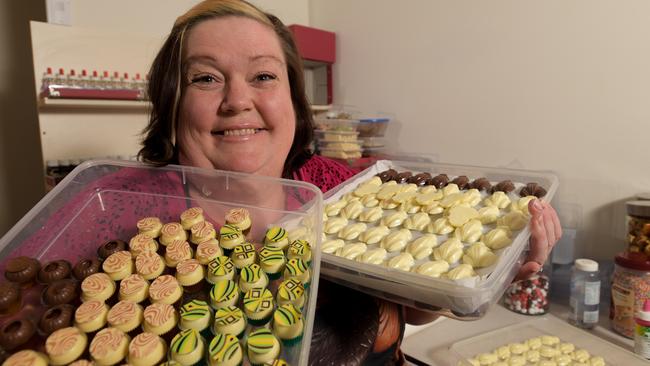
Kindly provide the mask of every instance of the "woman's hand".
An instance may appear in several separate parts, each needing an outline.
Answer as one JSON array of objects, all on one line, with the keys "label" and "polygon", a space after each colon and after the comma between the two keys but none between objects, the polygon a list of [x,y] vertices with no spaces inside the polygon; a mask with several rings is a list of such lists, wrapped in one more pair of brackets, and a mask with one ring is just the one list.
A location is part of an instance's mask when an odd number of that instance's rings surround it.
[{"label": "woman's hand", "polygon": [[528,206],[531,217],[530,223],[531,227],[530,250],[525,262],[520,269],[516,279],[527,278],[541,270],[544,263],[547,259],[553,247],[561,237],[562,233],[561,226],[556,211],[547,203],[539,199],[535,199],[530,201]]}]

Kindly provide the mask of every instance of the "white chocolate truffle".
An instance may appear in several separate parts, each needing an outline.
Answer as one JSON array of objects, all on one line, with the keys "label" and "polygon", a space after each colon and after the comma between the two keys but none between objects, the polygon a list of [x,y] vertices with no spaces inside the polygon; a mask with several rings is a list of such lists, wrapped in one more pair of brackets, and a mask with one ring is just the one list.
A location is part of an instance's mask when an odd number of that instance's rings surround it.
[{"label": "white chocolate truffle", "polygon": [[430,216],[425,213],[421,212],[413,215],[409,217],[405,220],[403,224],[404,228],[408,229],[421,231],[425,229],[425,228],[431,221]]},{"label": "white chocolate truffle", "polygon": [[366,207],[370,208],[375,207],[379,205],[379,201],[376,196],[375,194],[371,194],[365,196],[360,199],[360,202]]},{"label": "white chocolate truffle", "polygon": [[526,343],[530,349],[539,349],[542,345],[541,338],[539,337],[534,337],[527,340]]},{"label": "white chocolate truffle", "polygon": [[449,265],[447,261],[441,260],[437,260],[435,261],[429,261],[421,264],[415,268],[415,272],[424,275],[437,278],[442,276],[441,275],[449,270]]},{"label": "white chocolate truffle", "polygon": [[287,231],[287,234],[290,242],[292,242],[296,240],[305,240],[309,235],[309,230],[307,227],[303,226],[299,226],[299,227]]},{"label": "white chocolate truffle", "polygon": [[467,278],[476,276],[476,273],[473,271],[472,266],[465,264],[461,264],[447,272],[445,275],[448,279],[455,280]]},{"label": "white chocolate truffle", "polygon": [[456,238],[450,238],[445,242],[438,247],[433,250],[433,258],[436,260],[444,260],[451,264],[456,263],[462,257],[463,251],[463,244]]},{"label": "white chocolate truffle", "polygon": [[414,266],[415,261],[412,255],[408,253],[400,253],[400,254],[390,259],[386,262],[386,266],[392,268],[399,269],[405,271],[409,271]]},{"label": "white chocolate truffle", "polygon": [[478,211],[479,217],[478,217],[482,224],[490,224],[496,222],[498,218],[499,214],[499,209],[495,206],[487,206],[480,208]]},{"label": "white chocolate truffle", "polygon": [[479,215],[477,210],[471,207],[463,206],[455,206],[449,209],[448,221],[451,225],[455,227],[459,227],[471,220],[478,218]]},{"label": "white chocolate truffle", "polygon": [[511,354],[518,355],[523,354],[528,351],[528,346],[524,344],[520,343],[511,343],[513,344],[509,344]]},{"label": "white chocolate truffle", "polygon": [[573,359],[576,361],[586,363],[590,361],[591,356],[589,352],[583,349],[577,349],[573,354]]},{"label": "white chocolate truffle", "polygon": [[530,215],[528,208],[529,202],[535,199],[537,199],[537,197],[533,196],[526,196],[514,201],[510,204],[510,210],[512,211],[516,211],[521,212],[526,215]]},{"label": "white chocolate truffle", "polygon": [[380,207],[387,210],[398,208],[399,204],[389,199],[387,200],[381,200],[379,204]]},{"label": "white chocolate truffle", "polygon": [[506,247],[512,243],[511,233],[508,227],[499,226],[483,235],[482,239],[481,241],[491,249],[496,250]]},{"label": "white chocolate truffle", "polygon": [[325,206],[324,211],[325,215],[330,216],[335,216],[339,215],[340,211],[347,205],[347,201],[342,199],[335,202],[329,203]]},{"label": "white chocolate truffle", "polygon": [[508,361],[509,366],[523,366],[526,364],[526,360],[524,356],[516,355],[514,355],[510,357]]},{"label": "white chocolate truffle", "polygon": [[444,212],[444,207],[440,206],[440,202],[436,201],[434,201],[428,205],[421,208],[421,211],[433,215],[439,214]]},{"label": "white chocolate truffle", "polygon": [[[438,191],[434,190],[435,191],[424,192],[421,190],[415,197],[415,202],[423,206],[427,206],[432,204],[438,201],[444,197],[442,191]],[[430,186],[426,186],[426,188],[434,188],[436,187]]]},{"label": "white chocolate truffle", "polygon": [[509,197],[505,193],[501,191],[497,191],[490,196],[483,200],[483,206],[494,206],[500,209],[504,209],[509,205],[511,201]]},{"label": "white chocolate truffle", "polygon": [[479,220],[475,219],[469,221],[462,226],[456,229],[455,236],[465,243],[471,244],[477,242],[480,237],[482,236],[483,226]]},{"label": "white chocolate truffle", "polygon": [[477,242],[467,249],[465,253],[462,258],[462,262],[470,265],[475,268],[479,268],[488,267],[495,263],[498,258],[486,245],[481,242]]},{"label": "white chocolate truffle", "polygon": [[358,220],[364,222],[374,223],[382,218],[384,213],[382,208],[380,207],[373,207],[367,210],[366,210],[359,215]]},{"label": "white chocolate truffle", "polygon": [[442,188],[442,192],[445,198],[453,194],[459,193],[461,191],[460,190],[457,184],[453,183],[449,183],[448,185]]},{"label": "white chocolate truffle", "polygon": [[373,227],[360,234],[359,240],[368,244],[374,244],[378,243],[386,236],[390,233],[390,229],[383,225],[378,225],[380,226]]},{"label": "white chocolate truffle", "polygon": [[510,356],[510,350],[508,346],[501,346],[496,349],[496,353],[499,359],[504,360],[508,359]]},{"label": "white chocolate truffle", "polygon": [[[417,239],[409,243],[406,248],[406,252],[410,253],[417,260],[429,257],[432,253],[433,249],[433,245],[430,244],[430,240],[426,241],[427,237],[422,237]],[[423,238],[424,240],[419,240]],[[435,238],[435,236],[432,237]]]},{"label": "white chocolate truffle", "polygon": [[443,208],[448,208],[453,207],[463,202],[463,194],[461,193],[456,193],[448,195],[447,195],[440,200],[439,203]]},{"label": "white chocolate truffle", "polygon": [[363,223],[355,223],[347,226],[342,229],[338,232],[338,237],[342,239],[348,240],[352,240],[356,239],[359,235],[367,229],[367,225]]},{"label": "white chocolate truffle", "polygon": [[401,225],[408,216],[405,212],[401,211],[397,211],[387,216],[382,219],[382,224],[390,228],[396,227]]},{"label": "white chocolate truffle", "polygon": [[481,365],[490,365],[498,361],[498,358],[496,354],[492,353],[483,353],[478,355],[478,359]]},{"label": "white chocolate truffle", "polygon": [[529,216],[520,211],[512,211],[497,220],[497,226],[505,226],[509,227],[513,231],[518,231],[522,229],[527,225],[529,220]]},{"label": "white chocolate truffle", "polygon": [[425,229],[426,232],[432,233],[440,235],[445,235],[450,233],[454,231],[454,227],[450,225],[446,217],[441,217],[431,222]]},{"label": "white chocolate truffle", "polygon": [[359,197],[363,197],[367,195],[374,194],[375,194],[379,191],[381,187],[380,185],[370,184],[361,184],[353,192],[355,196]]},{"label": "white chocolate truffle", "polygon": [[400,204],[397,209],[400,211],[407,212],[405,213],[413,214],[417,213],[421,210],[421,206],[413,199],[412,199],[405,201]]},{"label": "white chocolate truffle", "polygon": [[567,366],[571,364],[572,360],[570,356],[565,354],[559,354],[555,356],[553,361],[559,366]]},{"label": "white chocolate truffle", "polygon": [[476,189],[469,189],[468,191],[464,193],[462,200],[463,202],[468,204],[471,207],[477,206],[481,201],[482,199],[480,192]]},{"label": "white chocolate truffle", "polygon": [[528,350],[524,352],[524,356],[525,355],[527,361],[531,363],[535,363],[539,362],[540,358],[541,358],[539,350]]},{"label": "white chocolate truffle", "polygon": [[[437,192],[438,190],[435,186],[431,185],[425,185],[418,188],[418,193],[421,194],[425,194]],[[442,193],[441,191],[440,193]]]},{"label": "white chocolate truffle", "polygon": [[364,243],[358,242],[347,244],[340,248],[336,250],[335,255],[348,259],[352,260],[363,253],[367,250],[367,245]]},{"label": "white chocolate truffle", "polygon": [[541,338],[543,346],[544,345],[549,346],[553,346],[560,343],[560,339],[556,336],[550,335],[543,335]]},{"label": "white chocolate truffle", "polygon": [[349,219],[355,219],[360,215],[364,208],[363,204],[360,201],[357,200],[350,202],[342,209],[341,210],[339,215],[342,217]]},{"label": "white chocolate truffle", "polygon": [[357,257],[356,256],[356,260],[360,262],[378,265],[382,264],[385,260],[387,255],[387,251],[383,248],[374,248],[368,250]]},{"label": "white chocolate truffle", "polygon": [[564,342],[566,343],[561,343],[558,347],[559,351],[563,354],[568,354],[572,353],[575,349],[575,347],[572,343]]},{"label": "white chocolate truffle", "polygon": [[414,199],[417,194],[417,191],[413,191],[409,190],[410,191],[403,191],[396,194],[391,198],[393,202],[400,204],[411,200]]},{"label": "white chocolate truffle", "polygon": [[378,200],[388,200],[390,199],[396,194],[400,191],[400,187],[396,182],[392,181],[390,181],[394,184],[388,184],[391,182],[383,183],[380,189],[376,194]]},{"label": "white chocolate truffle", "polygon": [[604,359],[600,356],[593,356],[595,357],[591,357],[589,361],[590,362],[590,366],[605,366],[606,364]]},{"label": "white chocolate truffle", "polygon": [[544,345],[539,350],[540,354],[542,357],[551,358],[555,357],[558,353],[558,351],[555,347]]},{"label": "white chocolate truffle", "polygon": [[381,179],[377,176],[374,176],[360,184],[363,185],[370,185],[380,187],[383,183]]},{"label": "white chocolate truffle", "polygon": [[328,234],[335,234],[339,231],[344,227],[348,225],[348,221],[346,218],[338,217],[330,217],[324,224],[324,232]]},{"label": "white chocolate truffle", "polygon": [[381,241],[381,246],[389,252],[401,251],[412,238],[412,233],[407,229],[400,229],[389,234]]},{"label": "white chocolate truffle", "polygon": [[321,249],[323,253],[332,254],[345,245],[344,241],[339,239],[335,239],[335,240],[324,241],[321,246]]}]

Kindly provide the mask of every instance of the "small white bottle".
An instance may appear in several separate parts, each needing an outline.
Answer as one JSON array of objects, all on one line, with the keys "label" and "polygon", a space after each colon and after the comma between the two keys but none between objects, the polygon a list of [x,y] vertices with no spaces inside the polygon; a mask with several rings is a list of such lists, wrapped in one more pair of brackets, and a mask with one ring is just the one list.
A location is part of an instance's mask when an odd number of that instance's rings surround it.
[{"label": "small white bottle", "polygon": [[597,262],[589,259],[576,259],[572,270],[570,288],[571,286],[570,303],[571,311],[569,317],[569,322],[581,328],[593,328],[598,322],[599,318],[600,286],[599,267]]},{"label": "small white bottle", "polygon": [[42,79],[41,90],[43,91],[47,90],[48,86],[54,82],[54,76],[51,67],[47,67],[46,72],[43,74]]},{"label": "small white bottle", "polygon": [[79,87],[79,79],[77,75],[76,76],[76,72],[74,69],[70,69],[70,71],[67,77],[67,86],[70,87]]}]

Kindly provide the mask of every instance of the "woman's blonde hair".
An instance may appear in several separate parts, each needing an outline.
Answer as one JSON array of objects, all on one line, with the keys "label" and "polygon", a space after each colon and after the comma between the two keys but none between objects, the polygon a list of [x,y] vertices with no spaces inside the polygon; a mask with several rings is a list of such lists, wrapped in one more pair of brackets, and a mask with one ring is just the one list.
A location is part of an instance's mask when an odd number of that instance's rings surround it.
[{"label": "woman's blonde hair", "polygon": [[309,147],[313,138],[313,124],[310,106],[305,95],[302,62],[290,31],[278,18],[261,10],[248,2],[241,0],[204,0],[176,19],[170,33],[153,62],[150,70],[148,91],[152,106],[149,123],[143,132],[144,136],[139,156],[142,161],[157,165],[178,163],[178,148],[175,142],[176,129],[178,125],[178,110],[183,90],[182,76],[183,72],[183,41],[187,32],[204,20],[228,16],[238,16],[250,18],[270,27],[278,37],[284,53],[291,93],[291,97],[296,117],[296,130],[293,143],[285,162],[283,176],[289,179],[293,171],[297,170],[310,156]]}]

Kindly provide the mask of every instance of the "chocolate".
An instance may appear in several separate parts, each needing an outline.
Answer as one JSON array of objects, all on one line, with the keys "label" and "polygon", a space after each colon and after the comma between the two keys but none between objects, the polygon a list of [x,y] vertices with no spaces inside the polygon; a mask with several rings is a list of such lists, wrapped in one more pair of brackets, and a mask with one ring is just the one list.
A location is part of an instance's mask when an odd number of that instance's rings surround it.
[{"label": "chocolate", "polygon": [[503,180],[493,187],[492,190],[493,193],[499,191],[501,191],[505,193],[509,193],[513,191],[515,187],[513,182],[510,180]]},{"label": "chocolate", "polygon": [[20,287],[16,283],[8,282],[0,283],[0,314],[4,315],[16,312],[19,307],[21,299],[21,291]]},{"label": "chocolate", "polygon": [[415,184],[419,186],[424,186],[426,183],[427,179],[431,178],[431,174],[425,172],[424,173],[420,173],[407,179],[407,183],[410,183]]},{"label": "chocolate", "polygon": [[469,189],[470,184],[469,183],[469,178],[466,176],[462,175],[455,178],[450,182],[453,183],[457,185],[460,190],[464,190]]},{"label": "chocolate", "polygon": [[397,175],[398,174],[396,170],[392,169],[388,169],[376,175],[382,180],[380,181],[384,182],[384,183],[388,181],[395,180],[395,179]]},{"label": "chocolate", "polygon": [[80,281],[91,275],[99,272],[101,268],[101,264],[99,260],[95,258],[91,258],[89,259],[82,259],[75,265],[73,269],[73,273],[74,277]]},{"label": "chocolate", "polygon": [[399,173],[395,178],[395,179],[397,182],[398,183],[404,183],[413,175],[412,172],[408,171],[406,171]]},{"label": "chocolate", "polygon": [[470,184],[470,188],[476,189],[480,191],[484,191],[488,192],[491,190],[492,186],[490,182],[487,178],[483,177],[479,178],[475,180]]},{"label": "chocolate", "polygon": [[440,174],[428,180],[427,181],[427,185],[432,185],[439,189],[445,187],[449,182],[449,177],[445,174]]},{"label": "chocolate", "polygon": [[520,196],[522,197],[531,196],[535,196],[538,198],[540,198],[546,195],[546,190],[542,187],[536,183],[528,183],[527,185],[523,187],[520,191]]},{"label": "chocolate", "polygon": [[35,332],[36,328],[32,322],[26,319],[20,318],[7,323],[0,329],[0,346],[9,351],[10,351],[28,342]]},{"label": "chocolate", "polygon": [[111,240],[103,244],[99,247],[97,252],[99,257],[103,260],[110,256],[112,254],[121,251],[129,250],[127,248],[127,243],[121,240],[115,240]]},{"label": "chocolate", "polygon": [[57,260],[48,263],[43,266],[38,273],[38,281],[45,284],[49,284],[55,281],[67,278],[70,274],[71,270],[71,265],[68,261],[64,260]]},{"label": "chocolate", "polygon": [[46,287],[42,295],[44,303],[51,306],[71,303],[79,298],[78,285],[77,281],[69,279],[62,279],[54,282]]},{"label": "chocolate", "polygon": [[48,335],[59,329],[72,326],[74,317],[75,308],[69,304],[60,304],[49,309],[44,313],[39,322],[39,329],[46,335]]},{"label": "chocolate", "polygon": [[25,285],[29,284],[34,281],[40,269],[40,263],[36,259],[24,256],[13,258],[7,262],[5,273],[5,278],[10,281]]}]

